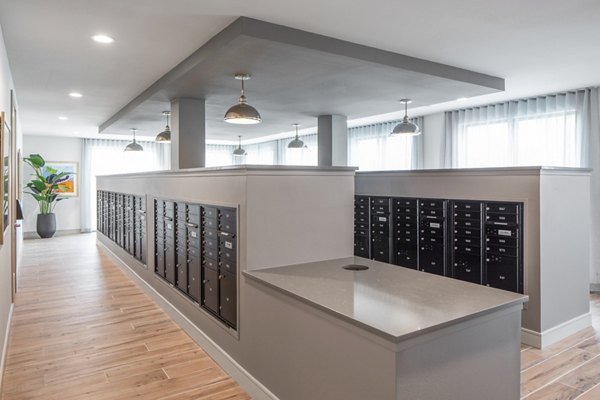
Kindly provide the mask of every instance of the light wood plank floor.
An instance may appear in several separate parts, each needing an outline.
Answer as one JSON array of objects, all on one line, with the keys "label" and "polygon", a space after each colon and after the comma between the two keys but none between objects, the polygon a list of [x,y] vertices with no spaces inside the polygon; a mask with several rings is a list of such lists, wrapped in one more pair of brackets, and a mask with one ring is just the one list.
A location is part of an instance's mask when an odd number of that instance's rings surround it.
[{"label": "light wood plank floor", "polygon": [[[15,305],[5,373],[2,388],[2,400],[28,399],[155,399],[185,399],[238,400],[251,398],[106,256],[95,246],[95,235],[89,234],[25,241],[23,264],[20,273],[19,291]],[[543,350],[523,346],[521,353],[522,399],[533,400],[600,399],[600,295],[591,295],[593,326]]]},{"label": "light wood plank floor", "polygon": [[531,400],[559,400],[576,399],[585,400],[600,399],[600,295],[596,294],[590,296],[590,311],[592,312],[593,326],[569,337],[543,350],[522,346],[521,357],[521,393],[522,399]]},{"label": "light wood plank floor", "polygon": [[163,400],[185,399],[238,400],[250,398],[219,366],[106,256],[96,247],[94,234],[57,237],[46,240],[29,240],[24,242],[23,263],[20,273],[19,290],[15,305],[2,388],[2,400],[28,399],[91,399],[126,399]]}]

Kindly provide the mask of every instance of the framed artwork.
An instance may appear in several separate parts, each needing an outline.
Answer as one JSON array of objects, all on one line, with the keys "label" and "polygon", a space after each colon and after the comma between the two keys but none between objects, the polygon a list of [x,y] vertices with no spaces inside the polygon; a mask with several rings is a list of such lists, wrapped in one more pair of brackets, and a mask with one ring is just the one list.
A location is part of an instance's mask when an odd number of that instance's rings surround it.
[{"label": "framed artwork", "polygon": [[59,184],[60,197],[78,197],[78,162],[52,161],[46,161],[43,171],[44,178],[53,173],[65,172],[69,173],[69,178]]},{"label": "framed artwork", "polygon": [[10,179],[10,154],[11,148],[10,144],[11,136],[11,132],[10,127],[4,112],[0,112],[0,154],[2,158],[2,185],[0,185],[0,197],[2,200],[2,214],[0,218],[0,244],[3,244],[4,240],[4,234],[9,225],[9,209],[10,187],[11,184]]},{"label": "framed artwork", "polygon": [[[13,153],[16,162],[13,164],[15,169],[13,177],[14,180],[13,187],[16,192],[14,197],[18,200],[22,200],[23,187],[22,186],[22,158],[21,149],[17,149],[17,154]],[[16,139],[17,133],[17,113],[13,90],[10,91],[11,105],[11,128],[12,136]],[[16,142],[12,144],[16,147]],[[16,201],[15,204],[16,207]]]}]

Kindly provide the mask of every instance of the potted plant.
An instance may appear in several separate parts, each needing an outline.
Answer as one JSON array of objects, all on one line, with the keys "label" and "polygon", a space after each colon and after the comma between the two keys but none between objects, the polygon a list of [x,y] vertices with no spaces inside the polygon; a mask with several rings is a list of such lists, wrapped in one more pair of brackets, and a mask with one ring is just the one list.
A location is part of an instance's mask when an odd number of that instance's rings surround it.
[{"label": "potted plant", "polygon": [[60,184],[70,178],[70,174],[65,172],[60,172],[53,168],[47,167],[44,158],[38,154],[31,154],[23,160],[32,167],[34,171],[33,178],[25,186],[31,191],[25,192],[32,196],[38,203],[40,212],[37,216],[37,233],[42,238],[49,238],[53,236],[56,231],[56,220],[53,211],[57,202],[65,199],[65,197],[60,197]]}]

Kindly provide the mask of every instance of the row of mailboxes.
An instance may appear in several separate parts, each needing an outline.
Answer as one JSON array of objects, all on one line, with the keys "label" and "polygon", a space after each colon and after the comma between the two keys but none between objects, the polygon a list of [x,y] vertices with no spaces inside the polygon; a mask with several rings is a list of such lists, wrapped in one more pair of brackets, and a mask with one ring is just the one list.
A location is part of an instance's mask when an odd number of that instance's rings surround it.
[{"label": "row of mailboxes", "polygon": [[237,322],[237,213],[235,208],[217,206],[205,204],[197,204],[159,199],[155,199],[155,273],[228,326],[236,330]]},{"label": "row of mailboxes", "polygon": [[369,196],[355,196],[354,213],[354,254],[361,257],[370,258],[370,211]]},{"label": "row of mailboxes", "polygon": [[523,203],[489,201],[403,198],[357,195],[355,199],[355,232],[354,241],[355,255],[453,278],[507,290],[523,293]]},{"label": "row of mailboxes", "polygon": [[144,264],[146,264],[146,207],[145,197],[134,195],[101,190],[97,190],[97,230],[106,236],[134,257]]}]

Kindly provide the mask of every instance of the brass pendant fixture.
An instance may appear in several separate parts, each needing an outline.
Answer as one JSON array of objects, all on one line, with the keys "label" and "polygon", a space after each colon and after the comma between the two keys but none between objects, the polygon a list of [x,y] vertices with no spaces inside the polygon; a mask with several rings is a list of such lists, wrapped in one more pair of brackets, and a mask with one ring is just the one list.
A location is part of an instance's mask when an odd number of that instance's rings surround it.
[{"label": "brass pendant fixture", "polygon": [[239,99],[239,103],[229,108],[224,117],[225,122],[236,124],[256,124],[262,121],[260,114],[256,109],[247,103],[247,99],[245,95],[244,81],[249,80],[251,76],[248,74],[240,74],[235,74],[235,79],[241,80],[241,95]]},{"label": "brass pendant fixture", "polygon": [[133,141],[126,146],[124,150],[125,151],[143,151],[143,147],[139,144],[136,141],[136,137],[135,137],[137,129],[135,128],[131,128],[131,130],[133,134]]},{"label": "brass pendant fixture", "polygon": [[405,115],[400,123],[395,127],[391,133],[391,135],[398,136],[415,136],[421,134],[420,128],[415,124],[409,121],[407,113],[407,107],[411,100],[409,99],[401,99],[400,102],[405,104]]},{"label": "brass pendant fixture", "polygon": [[170,143],[171,141],[171,132],[169,124],[169,117],[172,113],[169,111],[163,111],[162,114],[166,116],[166,125],[165,130],[161,132],[156,136],[155,141],[163,143]]},{"label": "brass pendant fixture", "polygon": [[295,130],[296,134],[294,139],[293,140],[289,142],[288,147],[290,149],[300,149],[307,148],[307,147],[303,141],[299,138],[298,132],[298,128],[301,124],[295,123],[292,125],[295,126]]}]

